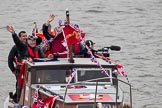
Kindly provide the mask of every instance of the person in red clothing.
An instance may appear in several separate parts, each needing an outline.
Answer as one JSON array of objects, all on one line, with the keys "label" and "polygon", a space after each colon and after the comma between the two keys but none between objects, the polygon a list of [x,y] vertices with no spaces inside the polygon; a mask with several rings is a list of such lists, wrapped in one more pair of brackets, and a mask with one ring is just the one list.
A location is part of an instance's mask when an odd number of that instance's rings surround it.
[{"label": "person in red clothing", "polygon": [[[45,57],[49,57],[47,56],[52,53],[51,52],[50,50],[51,50],[49,42],[47,42],[47,40],[44,35],[43,32],[43,25],[42,28],[38,33],[38,30],[36,22],[34,22],[34,26],[32,31],[32,35],[38,37],[37,40],[38,41],[42,43],[38,44],[40,43],[36,42],[38,43],[37,46],[39,44],[39,46],[42,50],[44,54]],[[48,26],[48,33],[53,36],[55,35],[55,32],[53,28],[52,30],[50,23]],[[39,41],[40,40],[42,41]]]}]

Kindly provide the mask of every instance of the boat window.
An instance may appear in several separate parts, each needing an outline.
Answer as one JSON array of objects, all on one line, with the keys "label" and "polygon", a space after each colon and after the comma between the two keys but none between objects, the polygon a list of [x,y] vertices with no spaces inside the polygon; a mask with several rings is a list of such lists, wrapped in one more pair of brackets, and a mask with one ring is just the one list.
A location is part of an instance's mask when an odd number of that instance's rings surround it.
[{"label": "boat window", "polygon": [[[52,84],[67,83],[68,81],[69,75],[71,74],[71,70],[70,69],[68,70],[63,70],[57,69],[59,70],[36,70],[36,73],[35,71],[32,77],[32,84]],[[72,80],[71,83],[74,82],[78,82],[88,80],[100,78],[107,77],[107,75],[105,73],[101,72],[103,70],[92,69],[94,68],[90,69],[81,68],[77,69],[77,72],[75,76]],[[99,82],[113,82],[109,79],[101,79],[99,80],[97,81]],[[110,72],[111,70],[109,69],[105,70],[107,71],[110,76],[111,76],[111,72]],[[90,81],[93,82],[97,82],[95,81]]]},{"label": "boat window", "polygon": [[35,83],[46,84],[61,83],[65,83],[65,79],[67,72],[67,70],[38,70],[37,69],[36,74],[35,78],[36,77],[35,79],[37,80],[34,81]]},{"label": "boat window", "polygon": [[[107,77],[107,76],[104,72],[100,72],[103,70],[96,70],[93,69],[89,70],[78,70],[77,75],[77,77],[78,81],[82,81],[94,79],[99,78]],[[110,82],[110,80],[108,79],[102,79],[97,81],[101,82]],[[107,70],[107,71],[110,76],[110,70]],[[96,81],[91,81],[94,82]]]}]

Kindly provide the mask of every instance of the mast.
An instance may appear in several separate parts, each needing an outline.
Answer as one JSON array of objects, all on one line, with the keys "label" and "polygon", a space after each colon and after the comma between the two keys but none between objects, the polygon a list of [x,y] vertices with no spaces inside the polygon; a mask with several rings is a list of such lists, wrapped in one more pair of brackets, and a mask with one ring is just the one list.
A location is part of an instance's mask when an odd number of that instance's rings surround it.
[{"label": "mast", "polygon": [[[69,57],[68,61],[71,63],[74,63],[73,54],[71,53],[73,53],[72,49],[72,45],[70,45],[69,47],[68,45],[69,53]],[[70,16],[69,18],[70,13],[69,15],[69,10],[67,8],[66,12],[66,16],[67,24],[66,26],[69,26],[70,22]]]}]

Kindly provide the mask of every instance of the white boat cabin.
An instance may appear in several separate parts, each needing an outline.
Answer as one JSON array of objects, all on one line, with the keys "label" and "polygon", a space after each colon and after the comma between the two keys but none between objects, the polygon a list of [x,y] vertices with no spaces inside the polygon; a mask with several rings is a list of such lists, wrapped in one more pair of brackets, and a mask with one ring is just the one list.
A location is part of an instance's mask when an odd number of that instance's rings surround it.
[{"label": "white boat cabin", "polygon": [[[69,63],[67,58],[58,58],[58,60],[52,61],[44,61],[32,62],[34,63],[27,62],[25,67],[24,80],[23,87],[19,104],[22,106],[27,106],[30,108],[32,107],[34,100],[35,91],[38,90],[41,100],[43,100],[51,96],[58,96],[53,103],[53,108],[123,108],[123,97],[124,99],[123,91],[118,87],[116,77],[113,73],[113,72],[116,68],[115,64],[111,63],[112,62],[107,62],[101,59],[97,59],[97,60],[99,64],[92,62],[90,58],[74,58],[74,63]],[[72,78],[70,84],[69,82],[69,78]],[[71,70],[74,69],[74,71]]]}]

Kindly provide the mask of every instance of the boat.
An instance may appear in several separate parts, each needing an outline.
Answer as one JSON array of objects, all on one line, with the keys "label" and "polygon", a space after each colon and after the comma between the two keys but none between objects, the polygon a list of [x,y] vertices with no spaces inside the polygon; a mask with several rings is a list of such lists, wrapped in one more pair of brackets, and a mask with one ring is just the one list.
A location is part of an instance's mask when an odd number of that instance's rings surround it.
[{"label": "boat", "polygon": [[[34,101],[35,95],[37,92],[37,105],[39,97],[39,101],[44,102],[47,98],[51,97],[55,98],[55,101],[51,101],[54,106],[50,108],[124,108],[124,93],[120,87],[118,82],[121,82],[129,86],[130,90],[130,108],[132,108],[131,85],[126,82],[121,80],[113,73],[117,68],[115,64],[109,61],[104,60],[100,58],[95,58],[102,66],[109,76],[109,77],[104,74],[99,66],[89,58],[73,58],[75,63],[70,63],[67,58],[58,58],[54,61],[50,61],[43,59],[39,60],[36,62],[25,62],[24,82],[20,100],[18,105],[14,103],[9,96],[6,100],[4,104],[4,108],[13,108],[17,107],[28,106],[27,108],[32,108]],[[69,76],[75,72],[72,78],[69,84]],[[72,70],[75,69],[75,71]]]},{"label": "boat", "polygon": [[[132,99],[131,84],[118,78],[117,74],[115,73],[118,68],[116,64],[106,57],[109,57],[109,53],[108,50],[118,50],[121,48],[114,46],[105,47],[97,51],[95,57],[93,56],[89,58],[77,57],[73,57],[72,55],[68,58],[54,58],[54,60],[49,60],[45,58],[41,59],[37,59],[33,62],[25,61],[25,70],[23,74],[23,84],[20,100],[17,104],[12,100],[12,96],[13,92],[10,92],[4,103],[4,108],[132,108]],[[127,93],[129,93],[129,100],[128,104],[125,104],[125,93],[119,84],[119,82],[128,86],[129,88]]]}]

